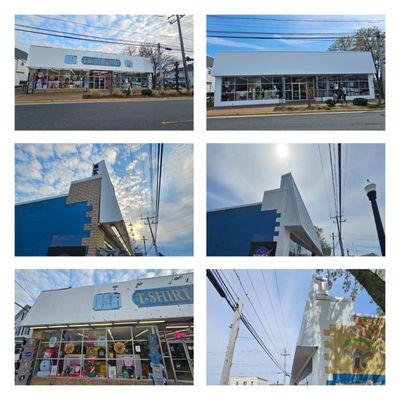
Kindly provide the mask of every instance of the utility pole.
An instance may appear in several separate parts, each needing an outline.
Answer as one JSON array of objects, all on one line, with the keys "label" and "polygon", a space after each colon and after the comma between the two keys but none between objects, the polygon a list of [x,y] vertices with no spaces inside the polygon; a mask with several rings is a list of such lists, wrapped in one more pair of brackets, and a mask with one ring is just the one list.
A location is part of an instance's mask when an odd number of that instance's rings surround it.
[{"label": "utility pole", "polygon": [[190,92],[189,83],[188,70],[187,66],[185,50],[184,45],[181,28],[180,21],[180,19],[184,17],[184,15],[175,15],[176,19],[172,19],[173,15],[168,18],[168,22],[172,25],[176,22],[178,26],[179,36],[180,40],[180,44],[182,56],[184,74],[185,78],[186,90],[188,92]]},{"label": "utility pole", "polygon": [[[153,246],[156,254],[158,256],[160,256],[160,254],[158,250],[158,247],[156,243],[156,239],[153,231],[152,224],[156,223],[154,221],[155,217],[153,216],[151,221],[149,216],[146,217],[140,219],[145,221],[145,225],[148,225],[149,227],[150,232]],[[143,240],[145,245],[145,239],[143,235]],[[146,252],[146,249],[145,250]]]},{"label": "utility pole", "polygon": [[341,168],[341,143],[339,143],[338,146],[338,158],[339,180],[339,221],[337,215],[336,218],[338,225],[338,238],[341,252],[341,256],[344,256],[344,250],[341,231],[342,233],[342,221],[343,223],[342,216],[342,186],[341,179],[342,175]]},{"label": "utility pole", "polygon": [[164,90],[163,73],[163,69],[161,57],[161,50],[160,43],[157,44],[158,59],[159,77],[159,88],[160,94],[162,94]]},{"label": "utility pole", "polygon": [[229,383],[230,372],[232,364],[234,352],[235,345],[238,334],[242,311],[243,305],[239,298],[236,308],[231,328],[230,336],[225,356],[224,364],[222,372],[220,381],[220,385],[228,385]]},{"label": "utility pole", "polygon": [[333,233],[331,234],[332,240],[332,248],[333,256],[335,256],[335,240],[334,242],[335,238],[335,234]]},{"label": "utility pole", "polygon": [[287,352],[286,348],[285,347],[283,354],[280,355],[284,357],[284,363],[283,380],[283,385],[287,384],[286,383],[286,374],[287,376],[286,367],[286,358],[291,355]]}]

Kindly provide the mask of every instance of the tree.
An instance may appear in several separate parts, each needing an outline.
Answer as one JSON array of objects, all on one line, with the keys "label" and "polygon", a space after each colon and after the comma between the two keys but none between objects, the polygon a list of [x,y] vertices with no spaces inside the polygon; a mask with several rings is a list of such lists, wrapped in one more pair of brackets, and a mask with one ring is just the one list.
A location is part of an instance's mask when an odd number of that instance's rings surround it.
[{"label": "tree", "polygon": [[354,301],[359,291],[365,289],[375,304],[385,313],[385,274],[384,270],[356,269],[328,269],[326,270],[317,270],[317,273],[322,274],[323,272],[328,281],[328,287],[331,288],[333,283],[339,278],[343,278],[342,290],[346,293],[350,292],[350,296]]},{"label": "tree", "polygon": [[323,229],[317,226],[315,226],[316,232],[321,244],[321,246],[322,252],[324,256],[330,256],[332,252],[332,247],[331,247],[323,236]]},{"label": "tree", "polygon": [[[151,43],[145,42],[138,47],[136,46],[125,46],[123,53],[133,56],[137,56],[146,57],[150,58],[153,68],[152,87],[160,87],[157,83],[157,78],[159,71],[159,59],[157,46]],[[163,74],[164,76],[173,66],[176,59],[165,50],[161,46],[160,52],[160,56]]]},{"label": "tree", "polygon": [[367,51],[371,53],[375,67],[375,84],[379,101],[385,97],[384,79],[383,72],[385,61],[385,32],[380,30],[378,27],[371,27],[369,28],[361,28],[353,35],[340,38],[335,41],[328,49],[330,51]]}]

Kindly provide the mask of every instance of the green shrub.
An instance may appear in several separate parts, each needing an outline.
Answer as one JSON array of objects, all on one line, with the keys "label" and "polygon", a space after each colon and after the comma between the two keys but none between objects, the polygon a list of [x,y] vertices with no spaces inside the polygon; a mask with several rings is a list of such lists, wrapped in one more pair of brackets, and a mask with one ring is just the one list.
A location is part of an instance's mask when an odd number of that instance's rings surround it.
[{"label": "green shrub", "polygon": [[360,106],[367,106],[368,104],[368,99],[364,98],[357,98],[353,99],[353,105]]},{"label": "green shrub", "polygon": [[141,92],[142,95],[145,96],[152,96],[152,94],[153,94],[151,89],[143,89]]},{"label": "green shrub", "polygon": [[336,103],[336,101],[332,99],[329,99],[324,102],[326,103],[328,107],[335,107]]}]

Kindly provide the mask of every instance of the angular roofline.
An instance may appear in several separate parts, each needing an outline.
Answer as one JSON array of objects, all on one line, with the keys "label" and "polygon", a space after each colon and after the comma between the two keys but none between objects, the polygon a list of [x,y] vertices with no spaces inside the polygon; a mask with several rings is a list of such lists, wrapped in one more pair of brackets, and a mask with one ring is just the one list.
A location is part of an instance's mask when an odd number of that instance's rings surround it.
[{"label": "angular roofline", "polygon": [[89,288],[99,286],[112,285],[116,285],[130,282],[134,282],[146,280],[151,280],[156,279],[173,277],[177,275],[194,275],[194,273],[192,272],[185,272],[183,273],[170,275],[166,275],[156,276],[145,278],[140,278],[123,281],[114,282],[97,284],[91,285],[80,286],[70,287],[61,288],[53,289],[43,290],[39,293],[43,293],[59,291],[73,289],[85,288]]},{"label": "angular roofline", "polygon": [[234,206],[218,208],[216,209],[207,210],[207,213],[210,212],[222,211],[232,209],[242,208],[247,207],[258,205],[262,205],[262,202],[255,202],[257,203],[253,203],[247,204]]}]

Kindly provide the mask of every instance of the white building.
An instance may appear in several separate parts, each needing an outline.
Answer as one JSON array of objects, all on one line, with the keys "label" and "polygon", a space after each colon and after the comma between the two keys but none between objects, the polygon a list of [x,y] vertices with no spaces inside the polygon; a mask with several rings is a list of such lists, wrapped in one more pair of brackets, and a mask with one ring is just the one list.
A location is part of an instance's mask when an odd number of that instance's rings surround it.
[{"label": "white building", "polygon": [[29,373],[31,384],[80,384],[94,379],[96,384],[106,384],[112,381],[118,381],[122,384],[151,383],[160,379],[169,383],[193,383],[193,354],[194,350],[193,303],[193,273],[174,275],[91,286],[42,291],[22,324],[33,331],[33,340],[37,341],[34,348],[30,342],[29,355],[34,358],[34,362],[29,363],[29,371],[17,371],[25,385]]},{"label": "white building", "polygon": [[23,322],[29,311],[31,307],[28,305],[26,305],[22,308],[21,308],[15,316],[14,328],[15,342],[15,361],[18,361],[26,339],[31,338],[32,336],[32,331],[30,328],[23,326]]},{"label": "white building", "polygon": [[296,385],[327,385],[350,384],[384,384],[385,380],[385,323],[384,318],[363,316],[356,315],[351,298],[334,297],[329,295],[326,278],[314,276],[312,281],[305,308],[303,319],[298,338],[291,373],[290,383]]},{"label": "white building", "polygon": [[27,82],[29,70],[27,64],[28,53],[17,48],[15,48],[15,86],[17,86],[21,85],[21,82]]},{"label": "white building", "polygon": [[267,385],[269,384],[267,380],[263,378],[255,376],[238,376],[234,377],[230,377],[230,385],[237,385],[235,386],[242,385],[254,386],[263,385]]},{"label": "white building", "polygon": [[150,87],[153,69],[150,58],[120,54],[116,54],[93,51],[69,49],[32,45],[30,49],[27,64],[29,68],[29,81],[28,92],[35,90],[60,89],[79,89],[88,88],[98,90],[129,86]]},{"label": "white building", "polygon": [[216,53],[214,64],[215,88],[215,106],[254,105],[284,103],[292,101],[304,101],[311,100],[324,101],[333,97],[333,91],[340,88],[349,100],[359,97],[370,99],[375,99],[374,82],[375,67],[371,54],[367,52],[295,52],[225,51]]},{"label": "white building", "polygon": [[214,58],[207,56],[207,72],[206,81],[207,89],[206,87],[207,93],[208,94],[213,94],[215,90],[215,79],[213,71]]}]

